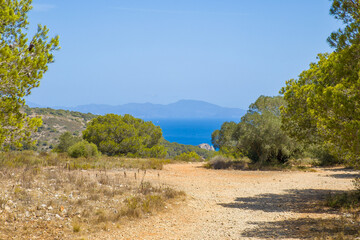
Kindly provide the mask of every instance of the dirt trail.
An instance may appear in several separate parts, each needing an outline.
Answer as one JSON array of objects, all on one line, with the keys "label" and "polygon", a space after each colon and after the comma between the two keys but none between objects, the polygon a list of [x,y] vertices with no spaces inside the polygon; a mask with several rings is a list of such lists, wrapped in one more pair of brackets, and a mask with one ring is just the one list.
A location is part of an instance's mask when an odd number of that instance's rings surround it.
[{"label": "dirt trail", "polygon": [[147,218],[128,223],[120,227],[117,231],[103,232],[91,237],[95,239],[265,239],[289,239],[312,238],[316,232],[304,232],[303,228],[309,228],[309,224],[320,224],[322,220],[336,215],[322,209],[313,207],[312,203],[322,199],[330,192],[334,193],[340,191],[352,189],[352,180],[355,173],[340,169],[319,169],[315,172],[246,171],[220,170],[209,170],[202,168],[200,163],[194,164],[174,164],[166,165],[163,171],[148,171],[145,177],[146,180],[160,184],[166,184],[179,190],[185,191],[188,199],[177,206],[169,207],[166,211]]}]

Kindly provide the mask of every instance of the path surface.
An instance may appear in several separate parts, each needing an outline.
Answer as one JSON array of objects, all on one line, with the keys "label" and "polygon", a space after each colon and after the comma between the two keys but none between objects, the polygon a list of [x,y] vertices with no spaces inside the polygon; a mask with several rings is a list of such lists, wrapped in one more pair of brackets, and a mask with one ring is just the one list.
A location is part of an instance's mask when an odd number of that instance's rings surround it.
[{"label": "path surface", "polygon": [[120,226],[118,230],[93,236],[94,239],[240,239],[288,239],[313,238],[312,233],[301,230],[309,224],[315,224],[322,219],[333,217],[335,214],[320,208],[314,208],[312,204],[324,198],[327,194],[352,189],[352,180],[356,173],[340,169],[319,169],[315,172],[246,171],[222,170],[209,170],[202,168],[200,163],[194,164],[174,164],[166,165],[163,171],[148,171],[144,179],[159,184],[165,183],[179,190],[185,191],[187,195],[186,201],[172,207],[159,214]]}]

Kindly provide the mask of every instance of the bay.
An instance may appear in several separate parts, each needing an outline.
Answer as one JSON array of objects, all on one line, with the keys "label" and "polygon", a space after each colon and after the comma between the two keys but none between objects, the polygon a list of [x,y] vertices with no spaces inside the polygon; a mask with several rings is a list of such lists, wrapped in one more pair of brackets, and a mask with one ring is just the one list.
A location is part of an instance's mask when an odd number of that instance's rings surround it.
[{"label": "bay", "polygon": [[241,119],[146,119],[146,121],[152,121],[156,126],[160,126],[163,132],[163,135],[166,140],[170,142],[176,142],[181,144],[194,145],[198,145],[203,143],[207,143],[211,145],[211,135],[216,129],[220,129],[222,124],[227,121],[232,121],[239,122]]}]

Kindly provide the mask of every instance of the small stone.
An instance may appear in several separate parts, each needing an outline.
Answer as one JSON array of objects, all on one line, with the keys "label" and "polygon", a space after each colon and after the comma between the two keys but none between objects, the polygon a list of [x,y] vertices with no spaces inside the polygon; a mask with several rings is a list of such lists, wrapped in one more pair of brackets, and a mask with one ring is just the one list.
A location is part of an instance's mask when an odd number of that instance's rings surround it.
[{"label": "small stone", "polygon": [[30,215],[29,211],[26,211],[25,214],[26,217],[30,217]]},{"label": "small stone", "polygon": [[42,204],[41,207],[43,209],[44,209],[48,206],[46,204]]},{"label": "small stone", "polygon": [[53,210],[53,208],[54,207],[50,206],[49,205],[48,210]]},{"label": "small stone", "polygon": [[6,204],[4,209],[9,212],[11,211],[11,208],[7,205]]}]

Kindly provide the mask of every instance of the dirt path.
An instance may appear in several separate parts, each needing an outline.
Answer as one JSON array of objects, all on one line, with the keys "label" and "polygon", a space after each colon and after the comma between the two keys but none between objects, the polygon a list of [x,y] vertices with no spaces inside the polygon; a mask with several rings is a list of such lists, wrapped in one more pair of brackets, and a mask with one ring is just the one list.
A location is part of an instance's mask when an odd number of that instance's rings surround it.
[{"label": "dirt path", "polygon": [[289,239],[312,238],[317,234],[315,229],[309,231],[308,229],[317,224],[324,224],[323,220],[336,215],[321,208],[314,208],[312,203],[322,199],[330,192],[334,193],[340,191],[352,189],[352,181],[356,173],[339,169],[320,169],[316,172],[239,171],[227,170],[208,170],[203,168],[198,164],[176,164],[166,165],[163,171],[148,171],[144,179],[159,184],[167,184],[179,190],[185,191],[188,197],[186,201],[174,206],[159,214],[120,226],[117,231],[103,232],[92,237],[96,239],[265,239]]}]

